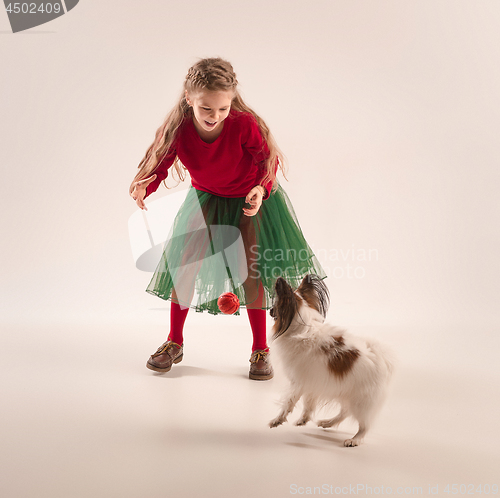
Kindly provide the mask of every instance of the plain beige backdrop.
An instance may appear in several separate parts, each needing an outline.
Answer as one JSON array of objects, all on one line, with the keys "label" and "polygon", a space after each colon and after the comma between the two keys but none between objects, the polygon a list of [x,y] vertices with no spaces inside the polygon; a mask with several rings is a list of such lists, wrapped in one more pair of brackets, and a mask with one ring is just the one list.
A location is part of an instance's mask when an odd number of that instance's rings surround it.
[{"label": "plain beige backdrop", "polygon": [[158,126],[178,98],[187,68],[200,57],[220,56],[232,61],[245,99],[268,123],[289,160],[289,182],[282,180],[312,248],[330,252],[375,249],[378,259],[364,262],[364,278],[347,278],[347,264],[358,262],[321,259],[331,274],[330,286],[343,320],[394,322],[498,323],[498,204],[497,200],[499,105],[499,49],[497,34],[500,7],[497,1],[336,1],[286,4],[281,2],[95,2],[83,0],[72,11],[53,22],[10,36],[6,13],[2,14],[1,160],[4,182],[2,303],[6,303],[5,316],[16,319],[27,302],[39,317],[86,314],[88,309],[114,317],[141,310],[152,298],[139,290],[148,276],[135,272],[127,248],[126,220],[137,207],[128,196],[128,187]]},{"label": "plain beige backdrop", "polygon": [[[398,349],[404,367],[391,414],[372,449],[395,430],[406,449],[417,448],[415,456],[402,457],[394,448],[384,455],[363,453],[363,463],[350,460],[349,471],[378,463],[383,482],[432,483],[438,479],[437,463],[456,458],[447,470],[477,484],[490,464],[498,461],[497,405],[499,326],[499,213],[500,47],[498,35],[500,4],[497,0],[329,0],[305,2],[216,0],[191,2],[148,0],[138,2],[81,0],[71,12],[45,25],[12,35],[5,11],[0,7],[0,146],[2,218],[1,337],[5,371],[4,467],[11,473],[4,496],[104,496],[171,496],[153,491],[154,474],[175,464],[160,465],[158,455],[173,455],[172,443],[188,445],[198,457],[196,472],[184,474],[175,496],[195,496],[192,477],[201,474],[211,489],[200,487],[198,496],[248,496],[260,489],[254,477],[243,477],[226,493],[210,481],[224,469],[210,467],[212,445],[226,444],[243,456],[253,437],[240,435],[238,423],[225,432],[224,409],[215,418],[220,426],[201,450],[196,446],[203,437],[192,391],[211,390],[220,379],[209,369],[188,371],[172,389],[191,406],[190,432],[179,413],[169,412],[183,429],[161,438],[168,450],[156,445],[154,423],[128,446],[119,446],[116,420],[144,427],[154,389],[173,397],[164,384],[150,377],[143,364],[167,334],[169,304],[144,292],[152,274],[136,270],[130,246],[127,220],[138,209],[128,194],[129,185],[160,124],[179,96],[187,69],[200,57],[222,56],[233,64],[244,100],[265,119],[289,161],[289,182],[280,179],[292,202],[307,239],[326,268],[332,300],[330,320],[388,340]],[[192,312],[186,323],[200,328],[190,332],[200,361],[215,353],[202,329],[242,354],[233,369],[244,368],[230,391],[242,396],[249,338],[247,318],[196,316]],[[281,436],[282,449],[298,452],[298,461],[310,450],[305,468],[318,477],[311,485],[335,480],[321,465],[330,454],[326,445],[317,451]],[[258,432],[274,414],[273,400],[285,384],[275,378],[274,391],[259,399],[263,385],[250,387],[251,408],[265,399],[264,415],[247,421]],[[265,433],[246,466],[261,460],[263,446],[271,454],[265,462],[267,483],[273,476],[273,457],[272,434]],[[436,463],[425,468],[426,436],[432,441],[445,432],[449,449],[435,453]],[[289,496],[286,469],[279,487],[260,496]],[[484,448],[472,469],[464,464],[473,448]],[[131,385],[138,390],[127,401],[137,408],[132,417],[124,394]],[[125,359],[129,363],[124,387],[119,373]],[[396,462],[408,462],[407,470],[395,475]],[[161,413],[155,412],[156,429],[166,423]],[[162,185],[149,201],[169,193]],[[437,429],[436,414],[448,409]],[[423,425],[408,422],[416,412]],[[358,269],[357,277],[348,275],[349,265]],[[56,485],[58,469],[66,476]],[[115,457],[120,462],[105,471]]]}]

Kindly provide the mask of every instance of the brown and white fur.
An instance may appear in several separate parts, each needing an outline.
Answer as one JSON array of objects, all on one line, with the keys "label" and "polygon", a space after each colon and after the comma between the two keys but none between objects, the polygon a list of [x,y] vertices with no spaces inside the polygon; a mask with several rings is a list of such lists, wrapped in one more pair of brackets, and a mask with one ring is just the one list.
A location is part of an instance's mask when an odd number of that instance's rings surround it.
[{"label": "brown and white fur", "polygon": [[278,278],[275,285],[275,299],[270,314],[274,318],[272,352],[277,354],[282,361],[285,372],[291,383],[289,395],[283,400],[281,412],[269,424],[271,428],[281,425],[302,396],[304,409],[296,425],[306,425],[318,405],[336,401],[340,406],[340,414],[330,419],[317,421],[317,425],[324,428],[335,426],[351,415],[359,422],[359,429],[355,436],[344,441],[344,446],[358,446],[371,425],[374,417],[383,404],[394,363],[392,353],[384,346],[375,341],[355,337],[344,330],[324,322],[329,304],[329,292],[323,281],[317,275],[307,275],[295,291],[282,277]]}]

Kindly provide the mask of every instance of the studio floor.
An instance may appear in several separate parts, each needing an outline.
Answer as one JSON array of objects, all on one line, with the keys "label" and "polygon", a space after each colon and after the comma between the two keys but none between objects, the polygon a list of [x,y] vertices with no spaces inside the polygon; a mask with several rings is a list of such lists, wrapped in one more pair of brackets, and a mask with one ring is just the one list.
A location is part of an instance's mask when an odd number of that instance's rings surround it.
[{"label": "studio floor", "polygon": [[[343,440],[353,435],[357,426],[351,421],[344,421],[337,430],[317,428],[311,421],[304,427],[294,427],[301,406],[297,407],[285,425],[271,430],[267,422],[277,414],[279,400],[287,384],[279,364],[275,361],[275,379],[263,382],[248,380],[250,337],[245,310],[240,317],[217,317],[191,312],[186,322],[184,359],[167,374],[155,374],[144,367],[148,357],[164,340],[161,327],[145,329],[144,323],[74,323],[10,325],[1,348],[2,387],[2,498],[218,497],[283,497],[302,494],[331,495],[413,494],[450,496],[453,485],[473,487],[499,484],[498,396],[500,384],[496,365],[497,335],[486,345],[450,341],[457,328],[443,327],[422,331],[414,327],[352,327],[351,332],[377,338],[391,344],[400,359],[388,401],[362,446],[345,449]],[[161,314],[167,321],[168,308]]]}]

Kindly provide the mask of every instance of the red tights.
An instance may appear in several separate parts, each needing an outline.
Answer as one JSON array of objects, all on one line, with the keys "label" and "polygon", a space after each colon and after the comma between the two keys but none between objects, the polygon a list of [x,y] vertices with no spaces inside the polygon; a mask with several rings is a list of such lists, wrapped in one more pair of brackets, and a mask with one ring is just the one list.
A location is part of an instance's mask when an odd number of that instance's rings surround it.
[{"label": "red tights", "polygon": [[[247,310],[248,316],[252,331],[253,339],[252,352],[256,350],[268,350],[266,339],[266,309],[254,309],[248,308]],[[173,341],[180,345],[183,343],[183,327],[190,307],[182,308],[176,303],[171,301],[171,312],[170,316],[171,324],[171,328],[168,339]]]}]

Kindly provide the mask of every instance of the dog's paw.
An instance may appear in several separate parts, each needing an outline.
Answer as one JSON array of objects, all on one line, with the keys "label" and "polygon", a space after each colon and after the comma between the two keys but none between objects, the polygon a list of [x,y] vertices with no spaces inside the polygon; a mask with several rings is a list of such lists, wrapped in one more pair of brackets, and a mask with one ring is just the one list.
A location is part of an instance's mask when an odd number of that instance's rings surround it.
[{"label": "dog's paw", "polygon": [[317,423],[318,427],[327,428],[331,427],[334,425],[330,419],[324,419],[326,420],[321,420],[317,421]]},{"label": "dog's paw", "polygon": [[280,425],[285,421],[283,418],[279,417],[276,418],[270,421],[269,426],[271,428],[272,428],[276,427]]},{"label": "dog's paw", "polygon": [[309,418],[301,418],[295,422],[295,425],[298,426],[302,426],[306,425],[309,420]]},{"label": "dog's paw", "polygon": [[353,438],[352,438],[344,441],[344,446],[347,447],[353,447],[358,446],[361,442],[361,440]]}]

